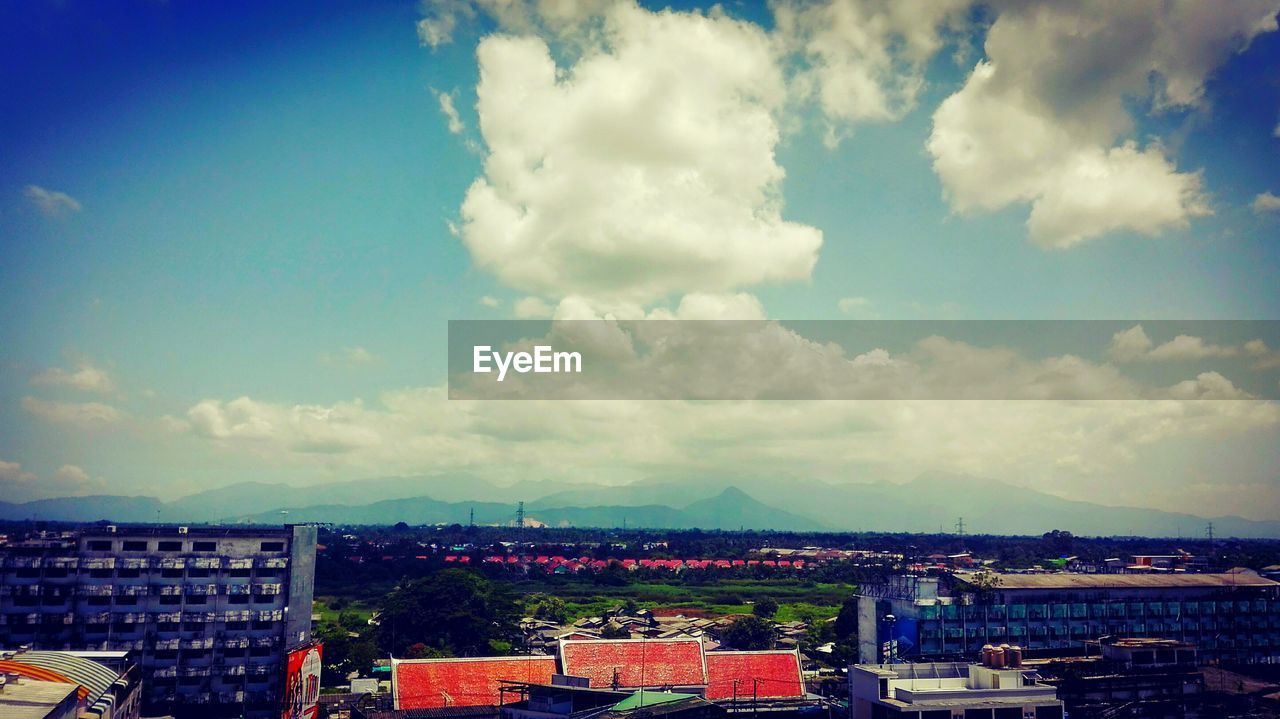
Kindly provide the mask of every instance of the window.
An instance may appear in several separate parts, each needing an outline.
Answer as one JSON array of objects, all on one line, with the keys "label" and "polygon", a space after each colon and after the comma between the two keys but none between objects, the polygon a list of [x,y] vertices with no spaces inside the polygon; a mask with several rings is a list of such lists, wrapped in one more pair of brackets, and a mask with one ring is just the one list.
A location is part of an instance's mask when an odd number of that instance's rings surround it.
[{"label": "window", "polygon": [[231,621],[226,623],[226,629],[229,631],[242,631],[247,629],[248,625],[248,621]]},{"label": "window", "polygon": [[251,576],[251,569],[247,568],[237,568],[235,569],[228,570],[227,575],[231,577],[240,578],[246,578]]},{"label": "window", "polygon": [[966,709],[964,713],[965,719],[992,719],[992,709]]},{"label": "window", "polygon": [[166,595],[160,597],[159,604],[169,606],[177,605],[181,604],[181,596],[177,595]]},{"label": "window", "polygon": [[37,568],[20,568],[16,570],[16,576],[20,578],[38,578],[40,575],[40,570]]},{"label": "window", "polygon": [[99,579],[106,578],[112,578],[114,572],[110,569],[92,569],[89,573],[90,577]]},{"label": "window", "polygon": [[274,623],[270,621],[254,621],[252,624],[252,630],[258,630],[271,629]]},{"label": "window", "polygon": [[103,596],[96,596],[87,598],[87,604],[90,606],[103,606],[111,604],[111,597]]},{"label": "window", "polygon": [[138,602],[138,596],[119,596],[115,598],[115,604],[118,606],[136,606]]},{"label": "window", "polygon": [[228,596],[228,604],[249,604],[249,595],[245,594],[243,595],[232,595]]},{"label": "window", "polygon": [[112,547],[112,544],[110,540],[89,540],[87,543],[88,550],[93,551],[111,551]]},{"label": "window", "polygon": [[206,604],[207,597],[203,595],[195,595],[191,596],[188,596],[186,602],[189,605],[202,605]]},{"label": "window", "polygon": [[216,542],[212,541],[195,541],[193,544],[193,551],[198,552],[212,552],[216,551]]},{"label": "window", "polygon": [[1036,708],[1036,719],[1063,719],[1063,707],[1054,705],[1056,706],[1042,706]]},{"label": "window", "polygon": [[140,570],[135,568],[122,568],[117,571],[117,577],[122,578],[138,578],[140,575]]},{"label": "window", "polygon": [[278,541],[261,542],[261,552],[279,552],[284,551],[284,542]]},{"label": "window", "polygon": [[183,569],[168,568],[161,571],[161,576],[164,578],[179,578],[183,577]]},{"label": "window", "polygon": [[174,540],[164,540],[158,542],[158,551],[165,552],[178,552],[182,551],[182,542]]},{"label": "window", "polygon": [[193,568],[188,570],[187,576],[191,578],[206,578],[210,576],[212,570],[200,568]]},{"label": "window", "polygon": [[65,578],[68,574],[68,570],[65,568],[48,568],[44,570],[46,578]]},{"label": "window", "polygon": [[1023,719],[1021,707],[1006,707],[994,709],[994,719]]},{"label": "window", "polygon": [[125,540],[123,543],[123,551],[144,552],[147,550],[147,542],[144,540]]}]

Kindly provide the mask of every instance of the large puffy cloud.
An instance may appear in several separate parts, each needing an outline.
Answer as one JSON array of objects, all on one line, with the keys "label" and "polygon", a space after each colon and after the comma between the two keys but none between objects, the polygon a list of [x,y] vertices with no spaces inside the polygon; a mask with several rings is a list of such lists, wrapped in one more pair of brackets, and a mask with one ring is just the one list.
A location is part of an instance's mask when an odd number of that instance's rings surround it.
[{"label": "large puffy cloud", "polygon": [[617,5],[604,18],[602,43],[569,67],[559,68],[542,39],[496,35],[481,40],[478,53],[481,74],[477,110],[486,147],[485,172],[469,189],[462,206],[461,236],[476,262],[513,287],[551,298],[578,294],[609,301],[646,302],[689,291],[718,292],[764,282],[808,279],[823,238],[817,229],[782,219],[780,186],[784,173],[773,155],[780,136],[774,114],[786,100],[786,89],[770,39],[760,27],[720,16],[670,12],[653,13],[628,5]]},{"label": "large puffy cloud", "polygon": [[1159,142],[1140,143],[1128,137],[1135,128],[1130,108],[1136,104],[1158,111],[1201,105],[1210,73],[1259,33],[1276,30],[1274,0],[1228,4],[1135,2],[1074,4],[1032,3],[1003,6],[985,38],[986,60],[979,62],[961,89],[944,101],[936,112],[928,148],[948,200],[957,211],[998,209],[1015,203],[1031,203],[1030,239],[1046,247],[1065,248],[1112,231],[1125,230],[1151,235],[1187,225],[1190,219],[1211,212],[1197,172],[1179,171]]},{"label": "large puffy cloud", "polygon": [[787,53],[797,55],[802,66],[793,79],[801,97],[814,99],[827,122],[826,143],[833,147],[853,123],[898,120],[914,107],[924,81],[924,65],[943,46],[942,29],[960,24],[970,3],[966,0],[908,0],[896,2],[877,2],[873,0],[832,0],[828,2],[800,2],[783,0],[773,3],[776,32]]}]

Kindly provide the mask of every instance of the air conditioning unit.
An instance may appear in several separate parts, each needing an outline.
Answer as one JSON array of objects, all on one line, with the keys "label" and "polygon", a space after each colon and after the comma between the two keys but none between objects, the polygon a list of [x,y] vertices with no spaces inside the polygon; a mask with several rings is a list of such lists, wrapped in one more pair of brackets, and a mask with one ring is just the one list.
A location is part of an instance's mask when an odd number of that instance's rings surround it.
[{"label": "air conditioning unit", "polygon": [[116,533],[118,528],[117,525],[109,525],[106,527],[106,531],[113,534]]},{"label": "air conditioning unit", "polygon": [[189,532],[189,527],[183,526],[178,526],[177,530],[179,534],[188,534]]}]

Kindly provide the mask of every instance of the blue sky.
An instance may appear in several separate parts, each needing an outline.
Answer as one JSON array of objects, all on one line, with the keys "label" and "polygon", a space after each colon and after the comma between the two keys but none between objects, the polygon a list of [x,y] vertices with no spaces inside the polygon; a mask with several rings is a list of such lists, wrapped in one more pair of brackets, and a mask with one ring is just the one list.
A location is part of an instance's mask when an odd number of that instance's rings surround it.
[{"label": "blue sky", "polygon": [[[485,435],[486,418],[468,410],[465,432],[391,416],[386,392],[425,392],[443,382],[445,325],[450,318],[512,318],[516,300],[533,296],[552,309],[564,298],[515,267],[476,260],[490,239],[462,206],[477,177],[500,186],[484,162],[499,155],[491,131],[517,120],[480,117],[478,46],[496,32],[546,39],[566,76],[585,55],[555,18],[520,23],[481,7],[459,15],[448,42],[424,43],[420,24],[457,11],[419,3],[81,2],[7,3],[0,11],[0,455],[13,499],[82,491],[171,494],[216,482],[265,479],[297,482],[488,466],[502,478],[499,434]],[[664,285],[659,295],[626,295],[644,311],[677,305],[688,292],[748,292],[769,317],[787,319],[1280,319],[1280,214],[1258,196],[1280,192],[1280,32],[1251,29],[1251,41],[1185,73],[1203,91],[1192,100],[1154,111],[1155,99],[1087,87],[1081,107],[1123,102],[1131,125],[1101,139],[1073,128],[1071,138],[1106,151],[1132,139],[1183,174],[1200,172],[1197,198],[1175,209],[1184,216],[1142,233],[1142,220],[1106,218],[1107,229],[1061,248],[1028,238],[1029,200],[996,200],[934,169],[946,157],[929,148],[944,101],[961,96],[978,60],[1009,68],[984,42],[998,12],[960,9],[954,29],[938,33],[942,47],[889,68],[921,79],[920,90],[887,118],[828,108],[795,88],[827,82],[816,57],[795,53],[775,60],[787,97],[759,100],[779,130],[769,150],[786,177],[775,182],[782,220],[822,233],[811,271],[757,282],[752,265],[712,287]],[[201,402],[227,403],[242,397],[296,422],[297,409],[359,405],[371,413],[368,446],[400,444],[387,425],[429,447],[442,442],[450,451],[338,452],[322,458],[298,456],[262,437],[241,445],[234,430],[199,432]],[[558,453],[556,463],[597,474],[619,439],[607,437],[596,450]],[[1241,481],[1270,498],[1277,480],[1267,452]],[[689,460],[676,455],[649,461],[614,455],[624,477]],[[46,374],[85,367],[111,378],[93,389]],[[781,35],[771,14],[755,6],[743,19],[760,38]],[[1269,419],[1229,435],[1252,447],[1276,436]],[[639,9],[604,52],[657,16]],[[452,133],[438,93],[450,94],[464,129]],[[995,209],[963,211],[956,206],[965,192]],[[1000,464],[938,459],[1000,476]],[[818,32],[809,25],[790,39],[802,46]],[[1045,449],[1048,464],[1080,449]],[[823,141],[832,122],[842,138],[835,147]],[[681,7],[673,24],[705,12]],[[1121,475],[1134,469],[1117,464],[1094,471]],[[1153,77],[1169,58],[1153,50]],[[1265,12],[1225,34],[1247,32]]]}]

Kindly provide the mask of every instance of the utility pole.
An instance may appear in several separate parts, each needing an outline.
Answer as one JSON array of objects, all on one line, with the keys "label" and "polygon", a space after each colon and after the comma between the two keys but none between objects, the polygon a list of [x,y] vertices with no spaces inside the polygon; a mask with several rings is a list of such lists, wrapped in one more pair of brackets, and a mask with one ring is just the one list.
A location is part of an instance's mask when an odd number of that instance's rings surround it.
[{"label": "utility pole", "polygon": [[474,507],[470,507],[470,511],[469,526],[473,528],[475,527],[474,518]]}]

